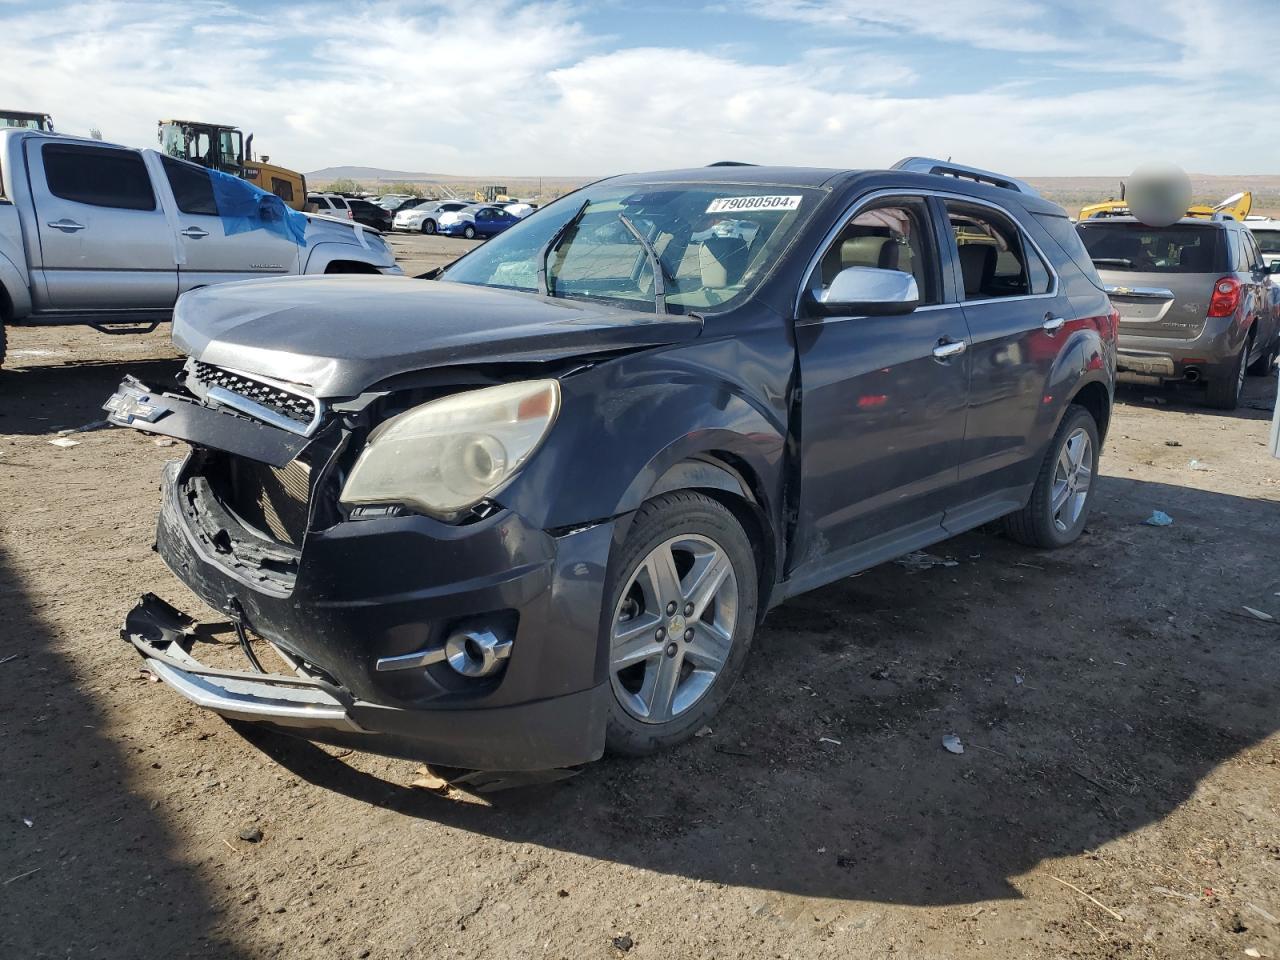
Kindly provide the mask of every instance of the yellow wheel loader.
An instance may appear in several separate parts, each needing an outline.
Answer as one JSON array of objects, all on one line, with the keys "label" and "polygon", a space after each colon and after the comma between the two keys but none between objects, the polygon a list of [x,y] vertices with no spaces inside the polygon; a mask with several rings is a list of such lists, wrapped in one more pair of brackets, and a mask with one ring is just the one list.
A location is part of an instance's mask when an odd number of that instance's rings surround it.
[{"label": "yellow wheel loader", "polygon": [[174,157],[191,161],[205,167],[238,176],[279,197],[291,208],[301,211],[305,209],[307,193],[305,177],[300,173],[268,162],[269,158],[254,159],[252,149],[253,134],[245,138],[239,128],[226,125],[180,120],[161,120],[158,126],[158,138],[163,152]]}]

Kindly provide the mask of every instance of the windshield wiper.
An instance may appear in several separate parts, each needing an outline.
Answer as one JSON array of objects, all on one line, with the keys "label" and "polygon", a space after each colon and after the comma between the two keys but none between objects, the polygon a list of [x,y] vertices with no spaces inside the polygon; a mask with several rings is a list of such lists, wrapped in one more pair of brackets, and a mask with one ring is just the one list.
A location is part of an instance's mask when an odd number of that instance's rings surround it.
[{"label": "windshield wiper", "polygon": [[547,268],[547,261],[565,235],[580,221],[590,203],[589,198],[584,200],[577,210],[549,239],[539,252],[537,277],[539,294],[545,296],[551,296],[548,283]]},{"label": "windshield wiper", "polygon": [[1126,267],[1130,268],[1134,266],[1133,261],[1126,258],[1091,258],[1094,265]]},{"label": "windshield wiper", "polygon": [[649,259],[654,278],[654,290],[655,312],[661,314],[666,313],[665,296],[665,279],[671,279],[668,275],[665,267],[653,246],[625,213],[619,213],[618,218],[640,244]]}]

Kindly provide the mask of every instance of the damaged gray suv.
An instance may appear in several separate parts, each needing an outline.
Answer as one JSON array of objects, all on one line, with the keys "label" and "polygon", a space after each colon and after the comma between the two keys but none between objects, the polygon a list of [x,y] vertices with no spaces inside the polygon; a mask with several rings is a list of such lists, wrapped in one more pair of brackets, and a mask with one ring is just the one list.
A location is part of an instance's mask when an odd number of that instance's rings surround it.
[{"label": "damaged gray suv", "polygon": [[[917,157],[886,171],[844,171],[731,165],[603,180],[545,207],[428,280],[363,277],[245,282],[187,293],[177,305],[173,339],[190,358],[175,385],[162,391],[129,378],[106,404],[113,422],[187,441],[190,452],[167,468],[156,543],[171,571],[239,630],[246,669],[211,669],[197,659],[193,620],[149,593],[128,616],[123,634],[157,675],[197,705],[321,741],[475,770],[521,771],[577,765],[611,752],[641,754],[687,739],[724,704],[766,610],[795,595],[1001,517],[1015,539],[1042,548],[1073,543],[1087,519],[1113,396],[1117,318],[1066,214],[1015,179]],[[267,672],[268,644],[284,667]]]}]

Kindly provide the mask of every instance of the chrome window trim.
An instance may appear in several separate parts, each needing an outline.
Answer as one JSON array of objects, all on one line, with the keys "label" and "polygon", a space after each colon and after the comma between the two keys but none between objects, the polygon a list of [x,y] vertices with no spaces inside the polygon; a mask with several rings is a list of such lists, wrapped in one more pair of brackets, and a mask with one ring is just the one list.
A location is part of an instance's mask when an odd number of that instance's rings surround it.
[{"label": "chrome window trim", "polygon": [[849,204],[825,236],[808,263],[792,309],[797,321],[821,321],[842,319],[837,317],[804,318],[802,309],[810,278],[831,245],[850,219],[869,204],[882,199],[898,197],[904,200],[936,197],[944,201],[953,200],[989,208],[1008,219],[1042,260],[1052,280],[1051,290],[1046,293],[967,300],[960,298],[918,307],[913,312],[933,309],[1056,298],[1059,294],[1060,278],[1052,262],[1013,214],[1003,206],[989,200],[946,190],[900,187],[878,189],[860,197]]}]

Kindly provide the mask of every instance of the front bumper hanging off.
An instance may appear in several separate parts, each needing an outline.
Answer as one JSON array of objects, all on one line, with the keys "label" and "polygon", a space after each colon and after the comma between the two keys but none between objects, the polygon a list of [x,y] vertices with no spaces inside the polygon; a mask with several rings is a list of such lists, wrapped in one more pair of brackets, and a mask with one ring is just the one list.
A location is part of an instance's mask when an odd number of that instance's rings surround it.
[{"label": "front bumper hanging off", "polygon": [[406,710],[360,701],[343,689],[299,671],[298,676],[206,668],[191,652],[198,637],[193,620],[153,594],[145,594],[127,616],[121,634],[141,655],[148,670],[194,704],[230,719],[247,721],[320,742],[436,764],[492,771],[533,771],[572,766],[598,759],[602,753],[602,732],[607,702],[607,686],[516,706],[478,710]]},{"label": "front bumper hanging off", "polygon": [[[508,510],[459,528],[417,514],[342,521],[307,531],[301,544],[286,547],[246,528],[225,506],[201,470],[210,449],[276,466],[293,460],[295,435],[272,426],[218,411],[187,397],[156,393],[137,381],[126,381],[108,406],[113,422],[191,442],[197,452],[166,467],[155,547],[167,566],[204,602],[272,645],[293,672],[261,673],[249,657],[243,670],[213,669],[199,662],[194,620],[148,593],[128,615],[122,633],[155,675],[196,705],[233,719],[261,724],[316,741],[444,765],[489,771],[537,771],[583,764],[602,756],[610,691],[600,654],[598,612],[614,525],[611,520],[556,536],[535,528]],[[437,675],[449,669],[420,654],[435,651],[451,631],[476,620],[506,630],[511,652],[500,673],[475,681]]]}]

